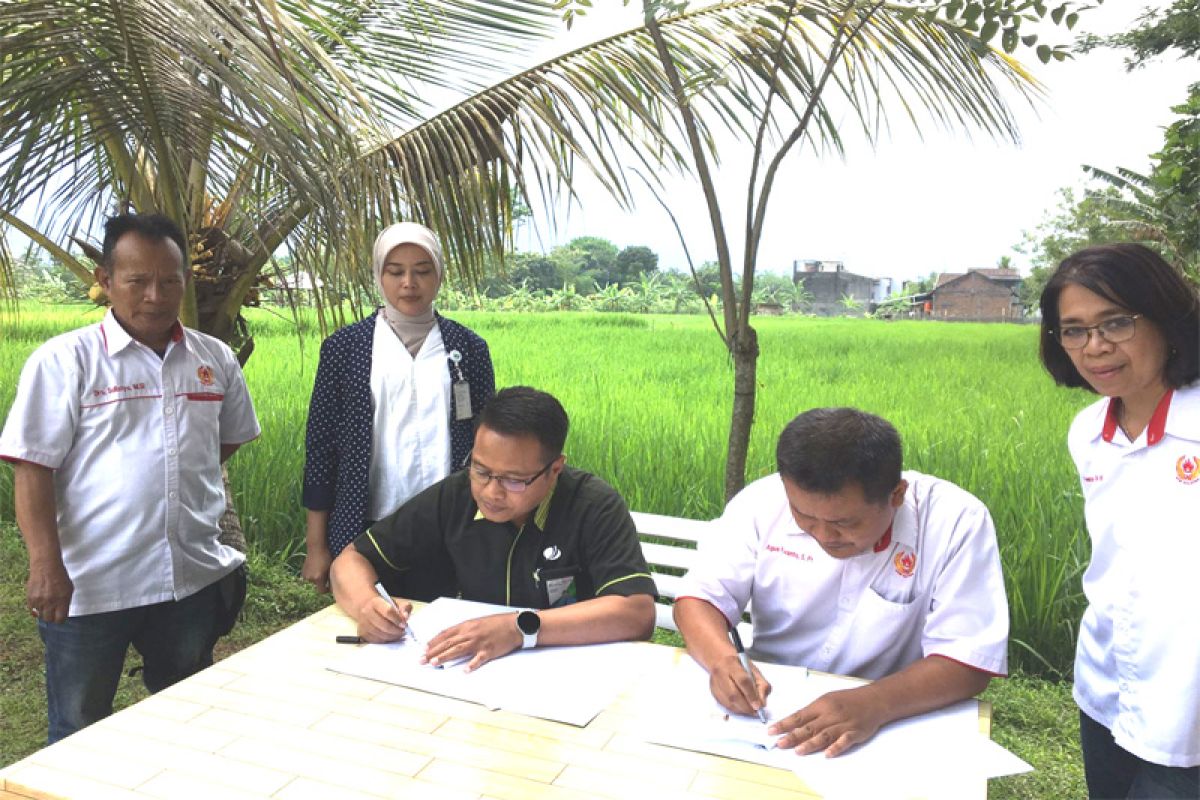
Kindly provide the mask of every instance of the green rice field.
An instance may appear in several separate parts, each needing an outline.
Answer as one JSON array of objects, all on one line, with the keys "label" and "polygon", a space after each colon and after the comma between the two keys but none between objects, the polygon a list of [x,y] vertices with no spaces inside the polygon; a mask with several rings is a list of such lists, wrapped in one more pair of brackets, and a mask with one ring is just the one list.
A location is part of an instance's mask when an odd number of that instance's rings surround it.
[{"label": "green rice field", "polygon": [[[772,472],[774,441],[782,426],[798,412],[820,405],[853,405],[889,418],[905,438],[907,467],[953,480],[987,503],[996,521],[1012,611],[1013,664],[1028,673],[1056,676],[1069,672],[1076,624],[1084,607],[1078,581],[1088,553],[1079,486],[1065,447],[1065,432],[1074,413],[1093,399],[1087,393],[1056,388],[1037,362],[1035,326],[784,317],[758,319],[760,345],[758,408],[746,480]],[[530,384],[558,395],[573,418],[567,458],[577,466],[600,474],[621,491],[632,509],[705,519],[719,514],[733,369],[707,317],[564,313],[459,312],[451,315],[489,340],[499,385]],[[230,461],[236,499],[251,546],[263,554],[296,563],[302,547],[304,518],[300,503],[306,411],[321,338],[306,317],[301,336],[291,318],[253,309],[250,321],[258,345],[245,370],[264,434]],[[57,332],[99,320],[100,312],[90,307],[22,305],[19,315],[0,319],[0,412],[7,413],[21,365],[37,344]],[[0,519],[12,520],[11,471],[0,468]]]}]

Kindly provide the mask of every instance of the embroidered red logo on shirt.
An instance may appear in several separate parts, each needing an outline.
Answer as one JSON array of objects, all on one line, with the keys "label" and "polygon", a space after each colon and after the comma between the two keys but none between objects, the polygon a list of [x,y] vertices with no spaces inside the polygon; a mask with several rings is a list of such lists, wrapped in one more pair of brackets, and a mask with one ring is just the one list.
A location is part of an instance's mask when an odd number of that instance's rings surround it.
[{"label": "embroidered red logo on shirt", "polygon": [[780,553],[784,556],[802,561],[813,561],[813,557],[808,554],[797,553],[797,552],[774,545],[768,544],[765,549],[769,552]]},{"label": "embroidered red logo on shirt", "polygon": [[1083,477],[1084,483],[1093,483],[1103,481],[1104,477],[1103,475],[1088,475]]},{"label": "embroidered red logo on shirt", "polygon": [[1193,484],[1200,480],[1200,459],[1194,456],[1181,456],[1176,463],[1176,472],[1177,480],[1185,484]]},{"label": "embroidered red logo on shirt", "polygon": [[211,386],[214,382],[214,375],[212,370],[210,367],[202,365],[197,370],[197,376],[202,386]]},{"label": "embroidered red logo on shirt", "polygon": [[906,551],[898,551],[895,555],[893,561],[895,569],[898,575],[905,578],[911,577],[914,573],[916,562],[916,557],[914,553]]}]

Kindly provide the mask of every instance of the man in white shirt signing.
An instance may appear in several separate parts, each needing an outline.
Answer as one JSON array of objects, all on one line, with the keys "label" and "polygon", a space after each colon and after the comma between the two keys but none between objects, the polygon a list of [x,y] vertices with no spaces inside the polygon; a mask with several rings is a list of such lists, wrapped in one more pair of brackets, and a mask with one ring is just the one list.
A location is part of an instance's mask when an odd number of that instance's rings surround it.
[{"label": "man in white shirt signing", "polygon": [[826,695],[770,725],[778,746],[834,756],[869,738],[890,721],[940,708],[981,692],[1007,665],[1008,612],[994,529],[988,511],[979,500],[949,482],[903,469],[900,435],[887,420],[850,408],[823,408],[802,413],[784,429],[777,446],[778,472],[755,482],[735,496],[702,544],[699,562],[686,577],[675,606],[675,619],[692,657],[708,670],[713,697],[732,711],[748,715],[762,708],[771,687],[755,669],[753,681],[741,664],[728,634],[749,604],[754,630],[751,657],[869,679],[874,683]]}]

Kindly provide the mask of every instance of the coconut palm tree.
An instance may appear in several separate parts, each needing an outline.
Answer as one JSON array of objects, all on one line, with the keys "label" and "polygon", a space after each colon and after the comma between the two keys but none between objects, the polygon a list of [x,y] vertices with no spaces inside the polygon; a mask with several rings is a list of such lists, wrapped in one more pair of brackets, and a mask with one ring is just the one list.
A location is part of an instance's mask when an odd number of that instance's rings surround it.
[{"label": "coconut palm tree", "polygon": [[[184,322],[236,344],[239,313],[271,266],[272,254],[285,242],[297,265],[321,278],[328,295],[319,307],[336,310],[348,284],[364,284],[364,256],[380,222],[420,215],[442,228],[458,226],[451,243],[462,269],[477,267],[481,252],[496,249],[508,206],[488,194],[509,179],[490,135],[510,112],[500,99],[450,137],[434,122],[436,109],[421,93],[471,94],[486,85],[497,66],[516,69],[522,48],[553,31],[550,3],[538,0],[495,3],[484,0],[382,0],[371,2],[296,0],[181,0],[167,4],[129,0],[31,0],[0,6],[0,218],[33,240],[88,283],[91,265],[67,251],[67,239],[93,228],[98,217],[122,208],[166,213],[182,224],[192,241],[193,289],[184,303]],[[86,257],[96,256],[85,240],[76,239]],[[0,252],[0,277],[11,275]]]}]

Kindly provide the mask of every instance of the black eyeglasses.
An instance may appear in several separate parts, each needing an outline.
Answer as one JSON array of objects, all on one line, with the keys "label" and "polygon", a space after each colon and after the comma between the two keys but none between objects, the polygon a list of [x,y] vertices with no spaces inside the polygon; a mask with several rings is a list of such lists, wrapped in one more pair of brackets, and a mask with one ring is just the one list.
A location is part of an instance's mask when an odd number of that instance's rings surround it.
[{"label": "black eyeglasses", "polygon": [[1090,339],[1092,330],[1096,332],[1101,339],[1112,344],[1120,343],[1132,339],[1136,332],[1136,320],[1142,316],[1141,314],[1115,316],[1093,326],[1066,326],[1056,332],[1056,336],[1060,343],[1065,349],[1076,350],[1086,347]]},{"label": "black eyeglasses", "polygon": [[497,475],[489,472],[478,467],[468,455],[468,472],[470,480],[481,488],[485,487],[491,480],[496,480],[506,492],[517,493],[524,493],[530,485],[546,474],[557,458],[550,460],[544,467],[531,477],[527,479]]}]

